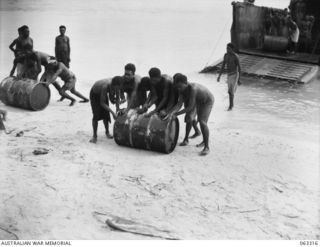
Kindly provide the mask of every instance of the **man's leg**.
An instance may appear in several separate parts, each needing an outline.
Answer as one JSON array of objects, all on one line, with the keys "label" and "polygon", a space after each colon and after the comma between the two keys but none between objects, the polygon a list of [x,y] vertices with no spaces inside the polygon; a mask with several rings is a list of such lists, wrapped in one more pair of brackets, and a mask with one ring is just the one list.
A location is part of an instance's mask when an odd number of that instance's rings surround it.
[{"label": "man's leg", "polygon": [[191,130],[192,126],[192,121],[187,121],[186,124],[186,130],[185,137],[182,143],[180,143],[180,146],[184,146],[188,145],[189,141],[189,134]]},{"label": "man's leg", "polygon": [[200,122],[200,127],[202,132],[203,138],[204,149],[202,150],[200,154],[203,155],[205,155],[209,153],[209,129],[206,122],[202,120],[198,121]]},{"label": "man's leg", "polygon": [[234,94],[233,93],[229,93],[229,106],[228,111],[231,111],[234,105]]},{"label": "man's leg", "polygon": [[201,135],[201,133],[198,127],[197,126],[197,121],[195,120],[192,121],[192,126],[195,131],[195,132],[190,138],[192,139],[197,137]]},{"label": "man's leg", "polygon": [[89,99],[88,99],[80,93],[79,92],[74,89],[76,88],[72,88],[70,91],[71,93],[82,99],[83,100],[79,102],[84,103],[89,102]]},{"label": "man's leg", "polygon": [[197,145],[197,147],[201,147],[204,146],[204,148],[201,152],[200,155],[205,155],[209,153],[209,129],[207,125],[208,120],[213,106],[214,99],[212,99],[211,103],[210,101],[206,104],[198,107],[197,110],[198,118],[200,125],[201,130],[203,137],[203,142]]},{"label": "man's leg", "polygon": [[112,139],[113,137],[109,132],[109,124],[108,119],[103,119],[103,121],[105,128],[105,132],[108,139]]},{"label": "man's leg", "polygon": [[76,101],[73,97],[69,96],[66,92],[66,88],[64,87],[62,87],[62,88],[59,92],[60,95],[65,98],[69,99],[71,101],[70,106],[73,106]]},{"label": "man's leg", "polygon": [[14,76],[14,73],[16,69],[17,65],[17,64],[18,63],[14,62],[13,66],[10,72],[10,77]]},{"label": "man's leg", "polygon": [[91,138],[90,142],[95,143],[97,142],[97,135],[98,121],[93,119],[92,119],[93,135],[92,140]]}]

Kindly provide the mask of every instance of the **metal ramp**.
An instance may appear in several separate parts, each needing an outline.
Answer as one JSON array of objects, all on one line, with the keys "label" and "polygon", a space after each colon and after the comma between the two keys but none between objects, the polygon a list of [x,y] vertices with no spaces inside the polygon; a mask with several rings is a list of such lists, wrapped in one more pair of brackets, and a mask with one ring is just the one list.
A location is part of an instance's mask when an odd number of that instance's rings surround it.
[{"label": "metal ramp", "polygon": [[[241,69],[242,74],[244,75],[269,79],[280,80],[285,80],[290,82],[301,83],[306,83],[309,74],[315,74],[318,70],[318,66],[316,65],[301,63],[264,57],[244,54],[239,54]],[[215,65],[206,68],[201,72],[205,73],[212,72],[218,72],[221,70],[222,60]]]}]

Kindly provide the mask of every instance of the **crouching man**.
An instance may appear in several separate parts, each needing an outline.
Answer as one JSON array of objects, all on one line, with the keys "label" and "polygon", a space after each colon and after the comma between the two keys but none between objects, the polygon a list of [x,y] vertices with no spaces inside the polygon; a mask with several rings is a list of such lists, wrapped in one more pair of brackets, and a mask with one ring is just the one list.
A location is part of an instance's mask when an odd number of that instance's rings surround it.
[{"label": "crouching man", "polygon": [[64,84],[59,92],[61,96],[61,100],[65,98],[69,99],[71,101],[70,106],[73,106],[76,101],[75,99],[65,92],[68,90],[73,94],[77,96],[83,100],[79,102],[81,103],[85,103],[90,101],[75,89],[76,77],[63,63],[55,61],[51,63],[47,65],[45,74],[47,75],[42,76],[41,81],[45,83],[48,87],[52,82],[53,84],[58,77],[60,77]]},{"label": "crouching man", "polygon": [[113,137],[109,131],[109,123],[111,123],[110,112],[115,120],[117,114],[110,108],[109,103],[109,99],[112,104],[116,104],[116,113],[119,109],[119,89],[123,79],[119,76],[117,76],[112,78],[100,80],[94,83],[91,89],[90,94],[90,99],[93,116],[92,121],[93,132],[93,136],[90,142],[95,143],[97,142],[97,135],[98,121],[103,120],[105,128],[105,133],[108,139],[112,139]]},{"label": "crouching man", "polygon": [[[174,87],[178,90],[179,94],[179,98],[178,102],[167,114],[166,118],[172,115],[178,116],[185,113],[186,130],[185,137],[182,143],[181,142],[182,146],[187,145],[189,141],[189,134],[196,116],[198,116],[198,121],[200,124],[201,131],[203,136],[203,141],[196,147],[204,147],[200,154],[201,155],[207,155],[209,152],[209,130],[207,124],[214,102],[214,97],[210,91],[205,87],[199,84],[193,83],[189,83],[186,76],[182,74],[178,73],[174,75]],[[180,109],[182,106],[184,102],[185,109],[181,110]]]}]

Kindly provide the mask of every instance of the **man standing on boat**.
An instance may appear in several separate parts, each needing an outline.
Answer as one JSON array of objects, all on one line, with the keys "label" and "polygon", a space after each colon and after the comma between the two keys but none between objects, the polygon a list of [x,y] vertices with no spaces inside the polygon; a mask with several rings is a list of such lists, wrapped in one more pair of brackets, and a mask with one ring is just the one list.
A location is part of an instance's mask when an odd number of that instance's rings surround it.
[{"label": "man standing on boat", "polygon": [[232,43],[228,43],[227,46],[227,52],[224,56],[223,64],[218,77],[217,80],[219,83],[222,72],[223,73],[225,65],[227,64],[227,71],[228,77],[227,82],[228,86],[229,102],[229,106],[228,111],[231,111],[234,105],[234,95],[236,91],[238,83],[240,86],[240,71],[241,73],[239,58],[237,54],[236,54],[234,50],[234,46]]}]

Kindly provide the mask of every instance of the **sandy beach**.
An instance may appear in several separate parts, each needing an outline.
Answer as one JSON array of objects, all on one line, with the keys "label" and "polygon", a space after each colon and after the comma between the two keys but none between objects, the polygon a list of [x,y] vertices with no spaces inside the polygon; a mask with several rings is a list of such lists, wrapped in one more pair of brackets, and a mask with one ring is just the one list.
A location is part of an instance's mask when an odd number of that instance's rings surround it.
[{"label": "sandy beach", "polygon": [[[244,78],[237,92],[235,109],[231,112],[226,111],[228,103],[226,79],[224,75],[219,84],[216,80],[216,75],[205,75],[197,73],[212,50],[212,38],[217,39],[219,35],[198,39],[194,44],[190,41],[178,48],[181,38],[173,37],[164,46],[165,54],[161,57],[161,51],[156,41],[149,46],[136,38],[129,44],[122,43],[122,36],[113,36],[112,48],[104,50],[106,60],[91,68],[87,65],[97,60],[92,57],[99,54],[99,48],[95,48],[90,58],[81,56],[77,35],[70,26],[76,26],[76,10],[72,16],[62,18],[70,29],[71,47],[74,43],[71,68],[78,77],[77,88],[87,96],[94,81],[123,73],[123,67],[126,62],[135,62],[138,68],[137,73],[145,76],[148,69],[156,64],[166,73],[185,72],[190,80],[205,85],[215,95],[215,104],[208,123],[210,131],[210,154],[204,157],[198,155],[200,150],[194,146],[201,141],[201,137],[190,141],[187,147],[177,146],[172,154],[163,154],[119,146],[104,136],[103,125],[99,123],[97,144],[88,143],[92,133],[91,121],[92,115],[90,105],[77,103],[70,108],[67,101],[58,103],[59,95],[51,85],[51,102],[45,110],[37,112],[28,111],[0,104],[0,108],[8,111],[8,118],[5,124],[9,133],[0,132],[0,239],[154,239],[170,237],[180,239],[319,239],[320,235],[319,122],[319,78],[307,85],[292,86],[282,83],[260,83]],[[112,216],[116,216],[165,230],[167,236],[153,237],[117,231],[108,227],[104,222]],[[1,58],[1,78],[5,77],[11,65],[11,56],[4,54]],[[209,17],[208,1],[203,1],[199,8],[194,10],[193,15]],[[193,10],[190,6],[182,9],[180,14],[184,22]],[[209,31],[209,27],[199,29],[197,21],[192,27],[200,36]],[[157,40],[158,35],[166,35],[177,30],[161,30],[153,34],[152,40]],[[181,116],[179,142],[184,138],[185,125]],[[48,150],[48,154],[36,155],[32,152],[40,147]],[[224,52],[224,40],[228,38],[227,32],[216,56]],[[52,29],[60,23],[50,24],[49,33],[54,36],[57,31]],[[5,36],[6,43],[14,37],[16,28],[12,28],[9,38]],[[52,48],[52,44],[45,44],[45,37],[39,39],[39,44]],[[8,15],[21,10],[1,9]],[[19,16],[25,22],[30,21],[34,27],[37,21]],[[149,19],[151,14],[139,18],[140,24]],[[179,8],[173,4],[169,17],[172,10],[175,15]],[[155,23],[164,26],[170,25],[162,20]],[[109,28],[118,21],[116,16],[114,22],[107,24]],[[149,52],[154,49],[156,56],[155,60]],[[222,9],[231,11],[230,4]],[[90,12],[90,18],[95,19],[94,13]],[[49,11],[54,16],[58,10]],[[182,24],[178,20],[173,26]],[[220,21],[225,24],[227,17]],[[18,21],[8,26],[18,25]],[[151,25],[146,29],[151,33]],[[142,5],[134,8],[141,10]],[[129,50],[120,50],[126,46]],[[83,47],[90,46],[82,43]]]}]

